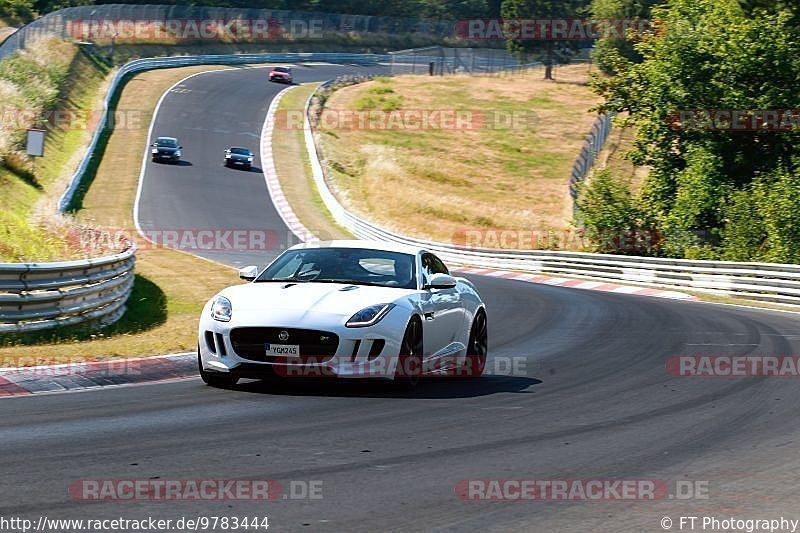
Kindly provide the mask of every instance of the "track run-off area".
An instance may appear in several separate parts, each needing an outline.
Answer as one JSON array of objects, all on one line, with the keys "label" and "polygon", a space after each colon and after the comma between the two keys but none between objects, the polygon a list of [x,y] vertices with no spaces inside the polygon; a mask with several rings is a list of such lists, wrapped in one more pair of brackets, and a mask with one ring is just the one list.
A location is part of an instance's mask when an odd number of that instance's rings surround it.
[{"label": "track run-off area", "polygon": [[[490,332],[490,359],[483,379],[430,379],[411,392],[398,392],[380,384],[286,383],[242,382],[232,390],[209,389],[199,378],[147,385],[5,399],[0,402],[4,516],[92,519],[106,518],[269,517],[270,531],[378,531],[383,530],[662,531],[662,518],[669,517],[678,531],[679,516],[796,518],[796,480],[800,462],[800,423],[795,411],[800,399],[798,377],[683,377],[667,370],[670,357],[686,355],[800,356],[799,316],[792,313],[588,291],[470,275],[487,304]],[[143,230],[249,229],[274,231],[284,245],[290,233],[275,210],[265,184],[258,147],[267,108],[283,86],[267,83],[264,68],[238,68],[193,75],[174,86],[161,100],[151,134],[177,137],[183,146],[183,164],[163,165],[145,159],[136,217]],[[223,499],[215,501],[86,501],[69,492],[79,480],[156,480],[280,480],[283,493],[272,502]],[[504,501],[466,500],[460,488],[466,480],[648,480],[667,490],[654,501]],[[343,74],[379,73],[383,67],[295,66],[295,82],[324,81]],[[264,265],[282,250],[273,253],[208,251],[203,256],[233,266]],[[225,147],[248,146],[257,154],[251,172],[221,166]],[[320,488],[313,498],[291,493],[290,486]]]}]

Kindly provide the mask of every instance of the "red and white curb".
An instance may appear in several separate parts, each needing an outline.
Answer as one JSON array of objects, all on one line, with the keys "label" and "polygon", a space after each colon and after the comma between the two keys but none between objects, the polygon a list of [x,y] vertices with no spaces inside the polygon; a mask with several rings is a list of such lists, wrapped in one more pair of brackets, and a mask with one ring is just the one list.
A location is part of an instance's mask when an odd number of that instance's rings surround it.
[{"label": "red and white curb", "polygon": [[314,234],[305,227],[290,207],[288,200],[284,194],[277,175],[272,146],[272,141],[275,122],[274,118],[281,100],[286,93],[291,87],[287,87],[274,97],[268,110],[261,134],[260,147],[260,155],[263,173],[270,196],[275,207],[285,224],[297,237],[302,242],[315,241],[319,240]]},{"label": "red and white curb", "polygon": [[479,275],[555,286],[632,295],[646,296],[676,300],[697,301],[698,297],[675,291],[594,281],[590,281],[528,273],[488,269],[460,267],[454,267],[450,270],[464,274]]},{"label": "red and white curb", "polygon": [[33,366],[17,368],[0,368],[0,398],[35,394],[63,392],[169,381],[198,376],[196,353],[183,353],[160,356],[86,362],[74,362],[52,365]]}]

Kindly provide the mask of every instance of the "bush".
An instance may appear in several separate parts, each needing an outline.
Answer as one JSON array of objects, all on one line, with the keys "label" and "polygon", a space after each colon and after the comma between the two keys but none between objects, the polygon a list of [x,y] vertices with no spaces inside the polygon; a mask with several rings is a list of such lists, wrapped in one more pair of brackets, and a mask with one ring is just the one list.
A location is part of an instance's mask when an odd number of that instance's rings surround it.
[{"label": "bush", "polygon": [[796,163],[794,171],[780,170],[765,178],[756,181],[755,192],[759,207],[763,217],[767,238],[764,260],[772,262],[789,263],[800,263],[800,171]]},{"label": "bush", "polygon": [[628,184],[621,180],[614,178],[606,168],[596,172],[591,179],[580,187],[577,203],[576,224],[582,228],[594,251],[613,253],[649,253],[658,244],[657,239],[653,239],[653,233],[643,228],[640,211],[636,206]]},{"label": "bush", "polygon": [[724,226],[722,232],[722,259],[733,261],[749,261],[758,259],[763,254],[763,250],[767,236],[765,224],[755,195],[750,190],[740,190],[732,193],[726,202],[724,209]]}]

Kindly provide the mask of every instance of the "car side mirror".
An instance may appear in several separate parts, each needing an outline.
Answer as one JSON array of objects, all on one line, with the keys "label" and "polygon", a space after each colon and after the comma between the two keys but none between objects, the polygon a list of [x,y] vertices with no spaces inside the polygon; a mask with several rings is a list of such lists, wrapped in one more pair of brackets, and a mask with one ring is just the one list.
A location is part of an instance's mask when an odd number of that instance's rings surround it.
[{"label": "car side mirror", "polygon": [[178,149],[183,149],[183,147],[182,146],[178,146]]},{"label": "car side mirror", "polygon": [[259,271],[258,266],[248,266],[239,270],[239,277],[244,280],[251,281],[255,280],[258,275]]},{"label": "car side mirror", "polygon": [[457,285],[457,281],[454,277],[447,274],[438,273],[431,276],[429,283],[423,288],[428,289],[446,289],[453,288]]},{"label": "car side mirror", "polygon": [[156,144],[155,142],[151,144],[152,147],[156,147],[157,146],[157,142]]}]

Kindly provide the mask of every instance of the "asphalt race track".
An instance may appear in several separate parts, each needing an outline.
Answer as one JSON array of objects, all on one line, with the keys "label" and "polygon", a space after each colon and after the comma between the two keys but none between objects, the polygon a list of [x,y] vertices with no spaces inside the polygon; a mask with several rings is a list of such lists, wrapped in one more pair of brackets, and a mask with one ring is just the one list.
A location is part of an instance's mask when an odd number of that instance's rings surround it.
[{"label": "asphalt race track", "polygon": [[[259,144],[262,128],[270,102],[286,85],[266,81],[269,69],[256,67],[204,73],[179,83],[164,98],[154,124],[151,142],[158,136],[176,136],[183,147],[181,161],[177,164],[155,163],[147,159],[142,184],[138,215],[141,228],[161,243],[164,232],[180,239],[198,230],[218,230],[213,234],[224,237],[226,231],[238,232],[242,235],[253,235],[246,230],[267,230],[264,241],[269,251],[265,254],[257,239],[239,251],[196,250],[197,255],[238,266],[267,262],[286,247],[296,243],[292,234],[285,228],[269,197],[261,169]],[[385,66],[336,66],[314,65],[294,67],[295,83],[327,80],[341,75],[364,74],[377,74],[388,71]],[[255,155],[252,171],[223,167],[223,151],[232,146],[248,147]],[[232,243],[231,237],[222,242]]]},{"label": "asphalt race track", "polygon": [[[688,378],[669,375],[665,362],[674,355],[800,355],[797,314],[612,294],[474,277],[489,309],[491,357],[484,379],[429,380],[410,393],[393,392],[378,384],[337,385],[318,382],[284,385],[243,382],[234,391],[206,388],[199,379],[87,392],[0,400],[0,441],[2,445],[2,515],[35,518],[172,518],[206,516],[269,516],[270,531],[488,530],[551,531],[662,531],[661,519],[684,515],[754,518],[796,517],[799,389],[795,378]],[[188,166],[147,165],[140,215],[141,223],[163,228],[265,228],[287,233],[271,206],[261,174],[222,169],[221,156],[225,144],[248,143],[255,151],[266,107],[280,88],[263,84],[264,70],[239,69],[193,77],[166,97],[157,118],[156,134],[180,136]],[[69,484],[82,479],[249,479],[281,480],[285,495],[291,481],[322,482],[321,499],[280,499],[268,502],[81,501],[68,495]],[[659,480],[675,495],[678,482],[708,489],[706,499],[665,498],[657,501],[524,502],[462,501],[454,490],[459,481],[473,479],[606,480]],[[347,67],[297,68],[298,80],[322,79]],[[236,265],[255,257],[218,254],[212,258]]]}]

